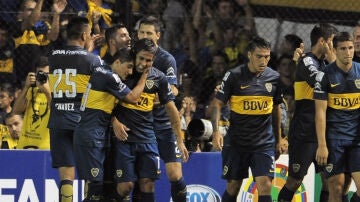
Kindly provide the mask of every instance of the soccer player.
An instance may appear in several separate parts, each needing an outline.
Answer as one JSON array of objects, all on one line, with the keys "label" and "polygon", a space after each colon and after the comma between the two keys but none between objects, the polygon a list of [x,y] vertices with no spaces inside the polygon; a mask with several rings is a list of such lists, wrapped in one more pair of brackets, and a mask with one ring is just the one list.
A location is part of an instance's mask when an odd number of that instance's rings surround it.
[{"label": "soccer player", "polygon": [[360,158],[360,150],[359,121],[360,115],[359,111],[360,105],[359,101],[360,91],[360,64],[352,61],[354,56],[354,43],[352,35],[347,32],[340,32],[333,39],[334,50],[336,55],[336,61],[327,66],[325,70],[325,75],[321,76],[315,84],[314,93],[316,116],[315,122],[319,145],[316,155],[316,160],[319,165],[325,165],[324,173],[328,180],[329,196],[329,202],[348,201],[348,198],[344,199],[342,194],[346,183],[346,177],[345,173],[350,173],[358,190],[353,195],[351,202],[360,202],[360,163],[358,159]]},{"label": "soccer player", "polygon": [[[165,167],[167,176],[171,184],[171,192],[172,200],[176,202],[186,202],[186,185],[182,175],[182,154],[186,156],[187,150],[181,136],[175,136],[172,130],[170,122],[165,110],[165,107],[156,102],[153,111],[154,115],[154,128],[155,132],[161,159],[165,162]],[[137,35],[138,39],[146,38],[154,41],[156,48],[156,54],[153,62],[153,66],[163,72],[166,76],[167,80],[171,86],[171,89],[174,95],[178,95],[176,72],[177,74],[176,62],[173,56],[157,44],[161,35],[160,28],[160,24],[157,18],[149,16],[140,20]],[[136,200],[136,196],[132,198]]]},{"label": "soccer player", "polygon": [[[294,90],[295,92],[295,111],[291,121],[288,135],[289,145],[288,149],[289,151],[288,176],[285,184],[278,195],[278,201],[282,202],[291,201],[295,192],[301,184],[311,163],[315,163],[316,171],[321,172],[320,167],[316,164],[315,157],[318,146],[315,125],[315,104],[312,96],[314,91],[315,84],[322,77],[325,66],[325,56],[334,56],[328,52],[332,49],[332,42],[336,29],[332,26],[328,24],[315,25],[310,34],[311,46],[311,52],[305,54],[300,60],[297,66],[295,74]],[[326,201],[326,193],[322,191],[320,201]],[[327,183],[323,180],[323,190],[326,190]],[[333,62],[334,58],[327,57],[328,62]]]},{"label": "soccer player", "polygon": [[65,47],[61,49],[54,49],[49,57],[49,80],[52,98],[48,127],[50,131],[50,143],[52,162],[53,168],[58,168],[60,181],[60,202],[65,202],[72,201],[73,189],[72,185],[75,175],[75,163],[73,149],[73,132],[80,119],[80,107],[82,96],[85,91],[92,71],[97,67],[102,65],[101,58],[88,52],[84,48],[91,40],[91,30],[87,18],[81,17],[73,17],[70,21],[67,27],[67,42]]},{"label": "soccer player", "polygon": [[133,58],[129,49],[123,48],[116,52],[113,56],[114,61],[110,64],[111,72],[107,66],[103,67],[97,67],[91,76],[89,82],[86,92],[83,96],[80,110],[82,111],[81,120],[75,130],[74,135],[74,145],[75,157],[79,178],[87,180],[88,186],[86,201],[97,201],[101,200],[105,197],[103,193],[104,161],[109,148],[110,138],[109,128],[111,120],[111,113],[117,101],[120,100],[134,104],[137,102],[144,88],[148,72],[148,69],[145,69],[136,87],[132,90],[127,87],[123,82],[127,76],[132,74],[133,68]]},{"label": "soccer player", "polygon": [[[143,72],[144,68],[151,67],[147,78],[144,90],[138,103],[134,104],[130,104],[122,102],[118,104],[114,114],[118,120],[128,128],[127,137],[117,141],[116,144],[115,171],[117,183],[117,200],[122,200],[129,195],[134,186],[134,182],[138,181],[140,192],[138,200],[143,201],[154,201],[155,180],[159,178],[160,170],[159,164],[160,159],[153,124],[154,119],[152,109],[153,111],[156,93],[161,104],[165,106],[167,114],[170,118],[171,125],[176,135],[180,137],[181,131],[179,114],[174,102],[175,97],[172,93],[170,85],[167,81],[166,76],[160,71],[152,66],[157,47],[153,41],[145,38],[135,42],[133,50],[136,55],[135,70],[132,76],[127,79],[124,83],[131,88],[137,82],[139,75]],[[188,153],[183,153],[185,162],[188,158]]]},{"label": "soccer player", "polygon": [[[235,202],[243,179],[248,177],[248,169],[251,168],[256,184],[259,196],[258,202],[271,202],[271,182],[274,176],[275,154],[275,148],[281,155],[280,142],[280,110],[279,105],[282,101],[281,90],[279,87],[279,74],[267,66],[270,59],[270,43],[263,38],[257,37],[252,40],[249,44],[247,50],[248,63],[243,65],[238,66],[226,72],[222,80],[221,87],[217,92],[212,104],[212,112],[213,138],[212,142],[215,149],[219,150],[223,149],[222,154],[223,170],[222,177],[227,180],[226,187],[222,197],[222,201],[227,202]],[[230,125],[224,140],[219,131],[219,121],[222,108],[229,102],[230,108]]]},{"label": "soccer player", "polygon": [[107,50],[105,54],[102,58],[106,64],[110,64],[112,60],[112,57],[119,49],[127,47],[130,48],[131,44],[131,39],[129,35],[128,31],[124,24],[118,24],[113,26],[106,29],[105,34],[105,38],[107,46]]}]

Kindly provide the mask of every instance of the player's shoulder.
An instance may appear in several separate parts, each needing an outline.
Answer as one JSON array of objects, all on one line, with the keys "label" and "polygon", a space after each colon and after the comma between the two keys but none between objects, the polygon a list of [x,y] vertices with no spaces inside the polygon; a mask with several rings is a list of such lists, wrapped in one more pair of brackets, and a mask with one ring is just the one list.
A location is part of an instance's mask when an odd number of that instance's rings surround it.
[{"label": "player's shoulder", "polygon": [[175,59],[171,53],[170,53],[166,50],[159,46],[156,54],[156,57],[158,57],[158,56],[164,60],[175,60]]},{"label": "player's shoulder", "polygon": [[303,65],[304,66],[318,66],[319,64],[317,57],[312,53],[310,52],[308,53],[306,53],[306,55],[300,58],[299,64]]}]

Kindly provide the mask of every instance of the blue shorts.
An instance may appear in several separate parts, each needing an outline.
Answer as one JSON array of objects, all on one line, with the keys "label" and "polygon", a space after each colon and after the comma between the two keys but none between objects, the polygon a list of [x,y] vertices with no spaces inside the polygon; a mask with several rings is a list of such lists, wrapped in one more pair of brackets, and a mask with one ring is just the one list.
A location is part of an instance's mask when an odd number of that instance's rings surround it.
[{"label": "blue shorts", "polygon": [[261,176],[268,176],[274,179],[275,169],[275,151],[273,150],[252,152],[246,152],[240,151],[234,146],[228,146],[223,148],[222,153],[222,159],[223,169],[222,178],[229,180],[241,180],[245,178],[248,178],[249,174],[249,167],[251,168],[252,176],[256,177]]},{"label": "blue shorts", "polygon": [[157,143],[139,143],[118,141],[116,142],[115,165],[115,179],[117,183],[126,182],[134,182],[141,178],[159,179],[160,173],[161,173],[160,166],[160,158],[158,152]]},{"label": "blue shorts", "polygon": [[75,166],[74,154],[73,149],[73,130],[53,129],[50,128],[50,146],[51,150],[50,151],[52,159],[52,166],[53,168],[64,167],[70,167]]},{"label": "blue shorts", "polygon": [[328,177],[343,173],[351,173],[360,171],[360,145],[359,141],[347,140],[339,140],[329,139],[327,141],[328,151],[329,149],[328,163],[324,170],[325,176]]},{"label": "blue shorts", "polygon": [[76,128],[74,135],[74,150],[76,166],[78,173],[78,178],[93,181],[103,181],[104,177],[104,163],[109,147],[110,140],[106,130],[100,128],[96,130],[91,130],[91,131],[84,129]]},{"label": "blue shorts", "polygon": [[[173,129],[165,129],[167,130],[163,130],[161,135],[163,138],[162,138],[157,138],[158,148],[160,156],[160,157],[165,163],[174,162],[182,162],[182,155],[177,145],[177,141],[175,140],[175,136],[172,130]],[[160,133],[158,130],[157,134]],[[167,137],[168,138],[165,138],[163,137]]]},{"label": "blue shorts", "polygon": [[288,175],[296,179],[301,179],[306,175],[311,163],[314,163],[316,172],[318,172],[322,171],[322,167],[319,167],[315,159],[317,149],[318,145],[317,142],[304,142],[297,140],[292,142],[290,138],[289,140],[289,144],[288,151],[289,155],[288,170]]}]

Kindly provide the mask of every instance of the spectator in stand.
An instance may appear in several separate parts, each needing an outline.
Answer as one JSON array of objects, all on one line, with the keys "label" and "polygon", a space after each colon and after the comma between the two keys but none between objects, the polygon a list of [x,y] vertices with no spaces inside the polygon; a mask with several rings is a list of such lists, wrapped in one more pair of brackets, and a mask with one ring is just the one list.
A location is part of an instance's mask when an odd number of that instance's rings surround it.
[{"label": "spectator in stand", "polygon": [[165,29],[164,31],[162,44],[164,48],[170,52],[171,52],[177,47],[180,45],[178,39],[181,38],[181,34],[183,30],[184,24],[185,19],[187,14],[185,9],[184,7],[179,0],[168,0],[167,5],[164,11],[162,17],[163,22],[164,20],[164,25]]},{"label": "spectator in stand", "polygon": [[25,82],[28,73],[35,70],[35,64],[41,55],[47,55],[50,51],[50,46],[49,44],[57,39],[59,31],[59,22],[60,16],[67,4],[66,0],[54,0],[53,7],[53,14],[52,23],[47,22],[41,18],[41,11],[44,0],[38,0],[38,2],[31,0],[24,0],[21,5],[17,23],[14,27],[15,31],[13,35],[15,39],[15,58],[14,65],[17,84]]},{"label": "spectator in stand", "polygon": [[17,139],[15,139],[11,138],[10,132],[8,127],[6,125],[6,116],[12,112],[12,106],[13,102],[15,99],[14,95],[15,93],[14,86],[9,83],[1,83],[0,86],[0,135],[1,137],[9,140],[8,146],[3,145],[6,147],[15,148],[17,143]]},{"label": "spectator in stand", "polygon": [[0,86],[0,111],[1,119],[4,120],[5,120],[5,115],[11,113],[14,100],[15,100],[15,90],[12,84],[8,83],[1,83]]},{"label": "spectator in stand", "polygon": [[214,94],[214,90],[218,84],[219,86],[225,73],[229,68],[228,63],[229,65],[229,60],[226,53],[222,52],[223,51],[218,51],[213,55],[212,59],[211,66],[206,69],[206,73],[202,76],[201,80],[202,80],[201,84],[200,91],[197,95],[198,105],[199,108],[204,108],[201,110],[205,110],[205,108],[209,105],[211,100],[212,100]]},{"label": "spectator in stand", "polygon": [[49,66],[47,57],[42,56],[39,60],[36,65],[36,72],[29,72],[25,82],[24,87],[15,101],[13,109],[13,113],[21,115],[24,115],[23,126],[17,148],[20,149],[41,149],[50,150],[50,137],[49,130],[47,126],[50,114],[50,110],[51,94],[48,80]]},{"label": "spectator in stand", "polygon": [[[276,68],[280,75],[280,83],[281,87],[283,90],[283,103],[279,104],[282,111],[281,115],[281,134],[282,138],[286,138],[283,140],[287,140],[290,122],[291,119],[293,115],[295,108],[294,95],[294,91],[293,86],[295,75],[294,76],[295,70],[295,62],[291,59],[294,59],[292,55],[285,54],[279,57],[277,68],[276,66]],[[285,141],[282,143],[284,143],[286,148],[288,147],[288,143]]]},{"label": "spectator in stand", "polygon": [[277,52],[279,55],[280,56],[284,55],[285,54],[292,54],[296,49],[296,48],[300,47],[300,44],[304,42],[303,41],[298,35],[294,34],[286,34],[283,39],[280,43],[280,45]]},{"label": "spectator in stand", "polygon": [[8,132],[4,134],[3,134],[2,138],[1,149],[16,149],[19,139],[23,122],[22,116],[17,114],[9,113],[11,114],[7,114],[5,118],[5,122],[8,129]]},{"label": "spectator in stand", "polygon": [[15,77],[14,66],[14,42],[11,35],[8,24],[4,21],[0,21],[0,79],[1,83],[12,83],[14,84]]},{"label": "spectator in stand", "polygon": [[353,31],[354,43],[354,47],[355,51],[353,59],[353,61],[358,62],[360,62],[360,24],[356,24]]}]

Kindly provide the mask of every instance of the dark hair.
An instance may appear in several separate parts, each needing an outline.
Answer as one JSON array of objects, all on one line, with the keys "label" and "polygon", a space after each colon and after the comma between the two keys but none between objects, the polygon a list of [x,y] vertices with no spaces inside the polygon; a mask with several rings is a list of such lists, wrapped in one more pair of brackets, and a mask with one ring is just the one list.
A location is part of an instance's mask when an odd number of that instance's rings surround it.
[{"label": "dark hair", "polygon": [[85,32],[87,27],[89,26],[89,21],[87,18],[83,17],[76,16],[76,17],[71,18],[67,26],[67,38],[72,40],[76,39],[80,39],[83,32]]},{"label": "dark hair", "polygon": [[351,34],[348,32],[340,32],[336,34],[333,39],[333,44],[334,48],[337,48],[339,42],[353,41],[353,37],[352,34]]},{"label": "dark hair", "polygon": [[132,48],[132,51],[134,55],[138,54],[141,51],[147,51],[155,55],[157,48],[155,44],[152,40],[146,38],[142,38],[144,39],[137,40],[134,44]]},{"label": "dark hair", "polygon": [[114,39],[116,35],[117,30],[122,28],[126,28],[126,27],[123,23],[119,23],[119,24],[114,25],[110,27],[105,30],[105,36],[106,42],[109,46],[109,43],[110,39]]},{"label": "dark hair", "polygon": [[131,50],[128,48],[124,48],[126,47],[122,48],[121,48],[118,50],[116,52],[113,56],[113,58],[112,56],[113,61],[111,61],[111,65],[115,60],[119,59],[122,62],[126,62],[133,61],[133,58],[134,60],[132,53],[131,55]]},{"label": "dark hair", "polygon": [[320,38],[323,37],[325,41],[326,40],[329,39],[332,35],[337,33],[337,29],[333,26],[329,24],[325,23],[324,24],[316,25],[312,30],[310,34],[311,46],[311,47],[315,46]]},{"label": "dark hair", "polygon": [[140,20],[139,27],[140,29],[141,24],[150,25],[154,26],[155,27],[155,31],[158,32],[162,31],[161,30],[160,22],[159,19],[154,16],[149,16],[145,17]]},{"label": "dark hair", "polygon": [[252,52],[256,49],[254,48],[260,48],[271,49],[271,45],[270,42],[269,42],[263,38],[262,38],[258,36],[257,36],[253,38],[248,45],[246,50],[248,51],[246,52]]},{"label": "dark hair", "polygon": [[49,57],[44,56],[40,56],[36,62],[35,65],[37,68],[41,68],[49,65],[48,58]]},{"label": "dark hair", "polygon": [[8,93],[9,97],[14,97],[15,95],[15,90],[14,86],[10,83],[2,83],[0,86],[0,92],[4,92]]},{"label": "dark hair", "polygon": [[291,44],[293,52],[296,48],[300,47],[300,45],[303,41],[300,37],[295,34],[289,34],[285,35],[285,40]]},{"label": "dark hair", "polygon": [[224,60],[226,63],[227,65],[229,62],[229,60],[228,55],[223,51],[219,50],[217,51],[216,51],[214,55],[213,54],[212,59],[216,56],[218,56],[224,58]]}]

